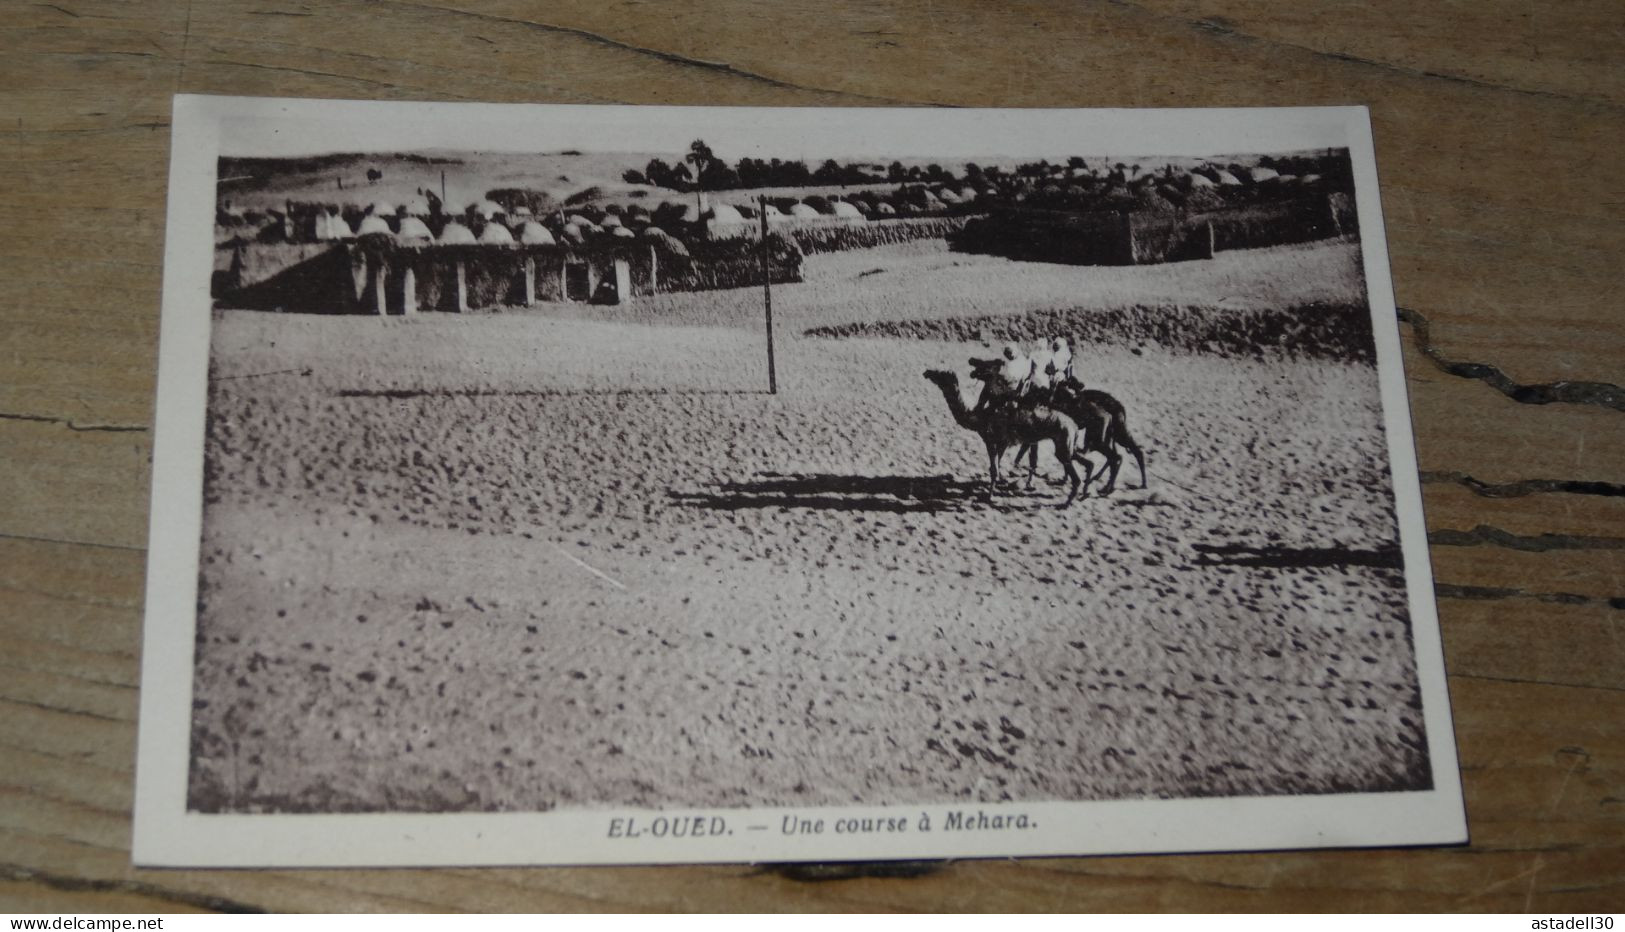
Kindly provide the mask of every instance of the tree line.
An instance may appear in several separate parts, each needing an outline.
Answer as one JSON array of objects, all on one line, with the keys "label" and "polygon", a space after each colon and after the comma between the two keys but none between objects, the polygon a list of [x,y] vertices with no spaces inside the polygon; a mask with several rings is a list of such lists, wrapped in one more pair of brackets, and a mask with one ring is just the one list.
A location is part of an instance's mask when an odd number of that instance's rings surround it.
[{"label": "tree line", "polygon": [[[849,185],[881,183],[915,183],[960,184],[961,177],[937,164],[905,166],[896,160],[888,166],[857,162],[843,163],[829,158],[814,168],[802,160],[743,158],[732,164],[718,157],[703,140],[695,140],[684,158],[671,163],[658,158],[651,159],[643,170],[631,169],[623,173],[623,180],[632,184],[645,184],[680,191],[692,191],[697,188],[709,191],[762,188]],[[971,165],[966,167],[967,176],[977,166]]]},{"label": "tree line", "polygon": [[[671,163],[655,157],[642,170],[630,169],[623,174],[623,181],[688,192],[695,190],[719,191],[755,188],[864,185],[880,183],[967,186],[998,191],[1030,189],[1057,177],[1122,182],[1143,178],[1141,165],[1118,162],[1091,168],[1087,160],[1077,155],[1055,163],[1045,159],[1023,163],[1011,169],[967,163],[957,173],[938,164],[906,166],[896,160],[885,166],[862,162],[841,163],[831,158],[812,168],[804,160],[742,158],[732,164],[718,157],[703,140],[695,140],[684,157]],[[1256,164],[1287,174],[1320,174],[1332,187],[1352,187],[1352,172],[1346,149],[1289,156],[1263,156]],[[1194,171],[1211,175],[1218,169],[1240,170],[1242,166],[1208,163]],[[1177,173],[1171,165],[1163,165],[1159,175],[1172,182]]]}]

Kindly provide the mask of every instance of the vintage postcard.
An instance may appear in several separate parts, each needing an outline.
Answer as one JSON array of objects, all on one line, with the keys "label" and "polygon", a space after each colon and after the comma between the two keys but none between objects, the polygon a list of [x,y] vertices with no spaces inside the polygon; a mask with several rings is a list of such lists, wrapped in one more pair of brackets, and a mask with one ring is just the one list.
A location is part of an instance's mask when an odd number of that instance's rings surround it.
[{"label": "vintage postcard", "polygon": [[1363,108],[1117,111],[651,108],[310,101],[178,96],[174,116],[134,850],[138,864],[188,866],[444,865],[868,860],[1425,844],[1465,841],[1465,825],[1367,113]]}]

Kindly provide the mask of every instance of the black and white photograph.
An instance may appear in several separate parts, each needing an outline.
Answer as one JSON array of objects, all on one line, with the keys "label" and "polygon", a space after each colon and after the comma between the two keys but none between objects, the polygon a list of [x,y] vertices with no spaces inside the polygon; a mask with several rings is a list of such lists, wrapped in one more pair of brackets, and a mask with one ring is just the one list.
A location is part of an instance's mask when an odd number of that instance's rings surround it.
[{"label": "black and white photograph", "polygon": [[956,857],[1449,842],[1466,836],[1368,126],[1363,108],[1221,111],[786,110],[378,104],[178,97],[167,254],[145,681],[137,837],[137,859],[176,864],[575,863]]}]

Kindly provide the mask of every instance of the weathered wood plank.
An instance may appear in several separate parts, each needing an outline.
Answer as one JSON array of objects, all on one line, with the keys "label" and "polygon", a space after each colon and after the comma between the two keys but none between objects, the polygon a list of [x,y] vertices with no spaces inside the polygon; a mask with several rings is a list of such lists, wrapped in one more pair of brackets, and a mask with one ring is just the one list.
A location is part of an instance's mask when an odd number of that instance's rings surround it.
[{"label": "weathered wood plank", "polygon": [[135,547],[145,546],[146,496],[142,491],[149,483],[150,432],[142,424],[82,425],[74,421],[36,420],[40,415],[22,414],[0,419],[0,468],[9,476],[15,494],[0,500],[0,534]]}]

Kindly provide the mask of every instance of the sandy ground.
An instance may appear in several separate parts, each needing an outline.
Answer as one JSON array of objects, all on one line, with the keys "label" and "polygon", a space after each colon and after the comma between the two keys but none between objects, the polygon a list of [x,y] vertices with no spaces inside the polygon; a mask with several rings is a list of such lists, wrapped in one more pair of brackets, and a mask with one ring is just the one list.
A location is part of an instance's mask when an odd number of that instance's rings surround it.
[{"label": "sandy ground", "polygon": [[[216,315],[195,702],[192,807],[230,811],[529,810],[591,806],[726,806],[1106,798],[1391,790],[1429,785],[1420,715],[1373,368],[1324,362],[1245,362],[1158,353],[1083,352],[1093,384],[1118,395],[1150,460],[1150,486],[1082,500],[1062,511],[1060,485],[983,501],[984,452],[921,373],[928,367],[962,368],[974,345],[912,340],[779,338],[780,395],[765,395],[760,332],[745,326],[666,326],[564,317],[548,312],[384,320],[225,312]],[[1139,484],[1131,463],[1119,485]]]}]

